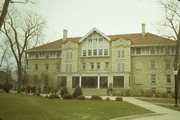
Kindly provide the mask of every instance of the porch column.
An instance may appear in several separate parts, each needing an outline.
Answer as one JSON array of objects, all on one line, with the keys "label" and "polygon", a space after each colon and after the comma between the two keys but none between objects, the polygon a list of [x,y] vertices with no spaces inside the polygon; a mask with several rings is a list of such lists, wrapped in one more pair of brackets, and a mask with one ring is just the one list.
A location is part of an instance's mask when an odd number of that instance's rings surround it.
[{"label": "porch column", "polygon": [[79,79],[79,87],[81,87],[81,82],[82,78],[80,74]]},{"label": "porch column", "polygon": [[100,76],[98,74],[98,80],[97,83],[98,81],[97,85],[99,86],[97,86],[99,90],[100,86]]}]

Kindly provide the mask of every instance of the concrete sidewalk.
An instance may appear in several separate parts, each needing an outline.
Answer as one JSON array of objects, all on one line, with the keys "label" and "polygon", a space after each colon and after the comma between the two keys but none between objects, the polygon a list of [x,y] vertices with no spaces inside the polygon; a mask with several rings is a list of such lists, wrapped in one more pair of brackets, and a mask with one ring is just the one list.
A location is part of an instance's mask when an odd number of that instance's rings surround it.
[{"label": "concrete sidewalk", "polygon": [[148,102],[146,102],[139,100],[136,99],[131,97],[123,97],[124,101],[137,105],[144,108],[152,111],[158,114],[152,115],[154,114],[150,115],[140,116],[142,115],[138,116],[127,117],[112,119],[115,120],[180,120],[180,112],[173,110],[163,107],[152,104]]}]

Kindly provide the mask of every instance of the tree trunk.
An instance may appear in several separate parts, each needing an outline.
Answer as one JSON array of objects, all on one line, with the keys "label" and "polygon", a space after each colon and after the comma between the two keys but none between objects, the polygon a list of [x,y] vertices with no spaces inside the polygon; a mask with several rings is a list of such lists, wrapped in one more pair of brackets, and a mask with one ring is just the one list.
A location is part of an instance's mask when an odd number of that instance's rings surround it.
[{"label": "tree trunk", "polygon": [[3,24],[5,18],[8,10],[9,4],[11,1],[12,0],[4,0],[4,3],[2,11],[0,18],[0,31],[1,29],[1,28]]},{"label": "tree trunk", "polygon": [[21,84],[22,80],[22,66],[21,62],[17,62],[18,66],[18,92],[21,92],[21,88],[22,88]]}]

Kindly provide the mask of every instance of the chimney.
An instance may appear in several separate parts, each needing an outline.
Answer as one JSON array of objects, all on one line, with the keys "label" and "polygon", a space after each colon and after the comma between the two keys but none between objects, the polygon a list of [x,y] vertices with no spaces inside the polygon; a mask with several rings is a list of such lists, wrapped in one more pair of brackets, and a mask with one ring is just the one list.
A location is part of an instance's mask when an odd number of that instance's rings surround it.
[{"label": "chimney", "polygon": [[145,37],[145,24],[143,22],[142,27],[142,37]]},{"label": "chimney", "polygon": [[65,28],[63,31],[63,41],[64,43],[67,39],[67,34],[68,32]]}]

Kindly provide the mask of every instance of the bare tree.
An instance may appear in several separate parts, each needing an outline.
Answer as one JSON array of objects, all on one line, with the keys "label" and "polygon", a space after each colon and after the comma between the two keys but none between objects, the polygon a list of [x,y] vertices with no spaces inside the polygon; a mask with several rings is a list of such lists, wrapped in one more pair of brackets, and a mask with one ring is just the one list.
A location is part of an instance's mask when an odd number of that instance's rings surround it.
[{"label": "bare tree", "polygon": [[[172,39],[176,40],[176,50],[174,62],[174,71],[178,71],[178,74],[180,74],[179,67],[179,49],[180,45],[179,47],[180,41],[180,3],[177,1],[171,0],[167,0],[169,1],[165,1],[160,3],[164,9],[165,13],[165,18],[163,22],[163,26],[165,29],[163,30],[166,30],[166,37],[170,38],[174,38]],[[178,99],[179,89],[179,82],[178,78],[180,75],[175,74],[175,105],[178,106],[177,99]]]},{"label": "bare tree", "polygon": [[0,18],[0,30],[4,22],[6,16],[8,12],[9,4],[12,3],[19,3],[23,4],[30,3],[35,3],[29,0],[19,0],[21,1],[17,0],[4,0],[4,4],[2,10]]},{"label": "bare tree", "polygon": [[[25,16],[25,17],[18,15],[11,13],[13,14],[8,14],[8,17],[5,22],[1,31],[5,36],[8,39],[9,45],[16,61],[17,68],[18,74],[18,90],[20,93],[21,89],[22,76],[23,66],[23,59],[25,56],[25,50],[28,49],[29,45],[30,47],[32,42],[33,43],[34,40],[36,44],[38,40],[39,41],[41,34],[42,36],[42,31],[44,27],[45,22],[38,15],[30,13]],[[17,10],[16,12],[13,13],[17,13]]]},{"label": "bare tree", "polygon": [[0,18],[0,30],[4,22],[6,15],[8,11],[9,3],[12,1],[10,0],[4,0],[4,4],[3,7]]},{"label": "bare tree", "polygon": [[0,44],[0,69],[2,66],[3,62],[5,58],[5,56],[7,52],[8,48],[8,44],[4,42],[3,43],[5,44]]}]

